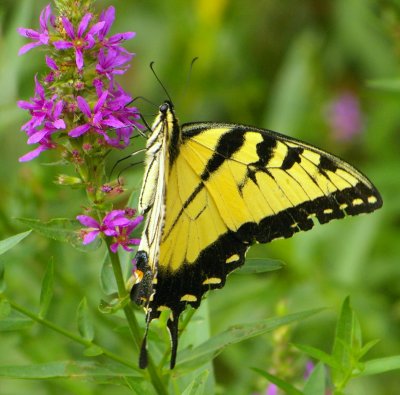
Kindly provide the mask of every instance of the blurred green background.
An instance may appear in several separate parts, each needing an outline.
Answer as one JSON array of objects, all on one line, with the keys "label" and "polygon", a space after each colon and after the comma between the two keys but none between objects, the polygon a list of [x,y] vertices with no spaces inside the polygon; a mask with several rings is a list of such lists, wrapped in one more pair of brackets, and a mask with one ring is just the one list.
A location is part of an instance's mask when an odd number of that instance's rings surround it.
[{"label": "blurred green background", "polygon": [[[400,354],[400,104],[400,91],[394,82],[376,83],[381,80],[399,79],[400,33],[400,1],[356,0],[305,0],[301,1],[243,0],[134,0],[128,1],[97,1],[98,10],[111,4],[117,8],[117,19],[112,32],[137,31],[137,37],[125,46],[136,54],[131,69],[118,81],[134,96],[143,96],[155,103],[161,103],[166,97],[147,65],[153,60],[159,76],[173,99],[181,122],[206,120],[242,123],[272,129],[307,141],[346,159],[367,174],[382,193],[385,207],[372,215],[345,219],[266,246],[255,246],[248,255],[282,260],[286,264],[284,270],[264,275],[232,275],[224,289],[208,295],[211,314],[211,332],[216,333],[236,322],[246,322],[273,316],[280,310],[291,312],[317,307],[329,307],[326,311],[294,328],[290,340],[330,350],[335,321],[343,299],[349,294],[360,320],[365,340],[382,339],[368,356],[374,358]],[[22,164],[17,161],[27,150],[25,133],[18,131],[28,116],[15,105],[17,100],[32,97],[34,73],[44,73],[43,53],[38,49],[18,58],[17,51],[26,41],[15,32],[18,26],[37,28],[39,14],[46,1],[0,0],[0,153],[2,168],[0,172],[0,235],[2,239],[24,230],[15,217],[30,217],[45,220],[57,217],[74,217],[86,202],[82,191],[65,189],[54,184],[55,175],[73,170],[45,164],[55,159],[48,153],[31,162]],[[103,317],[96,309],[102,294],[99,284],[101,253],[83,254],[66,245],[33,234],[15,249],[0,258],[6,264],[7,296],[34,310],[39,300],[40,286],[47,261],[54,259],[56,270],[55,301],[48,317],[69,329],[74,329],[76,305],[86,295],[100,340],[116,352],[127,356],[129,336],[113,329],[124,322],[120,317]],[[266,335],[228,348],[215,361],[216,380],[222,394],[252,394],[267,384],[248,368],[276,369],[271,357],[276,349],[276,339]],[[83,358],[81,348],[46,329],[35,326],[20,332],[0,331],[0,365],[21,364]],[[38,394],[128,394],[126,389],[77,381],[34,382],[0,379],[0,395]],[[371,395],[398,395],[400,385],[400,371],[352,381],[348,393]],[[139,99],[138,105],[150,123],[156,110]],[[125,175],[128,189],[138,188],[134,173]],[[195,57],[199,57],[190,74],[190,62]],[[306,361],[295,355],[300,365]]]}]

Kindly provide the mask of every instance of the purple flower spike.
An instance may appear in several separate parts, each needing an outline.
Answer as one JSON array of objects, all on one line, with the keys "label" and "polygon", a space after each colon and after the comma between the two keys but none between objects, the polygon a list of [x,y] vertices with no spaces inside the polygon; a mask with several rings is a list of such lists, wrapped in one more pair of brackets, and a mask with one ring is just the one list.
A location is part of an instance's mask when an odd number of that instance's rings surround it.
[{"label": "purple flower spike", "polygon": [[18,28],[17,30],[19,34],[32,40],[32,42],[27,44],[20,48],[18,54],[21,55],[27,52],[33,48],[39,46],[44,45],[48,45],[50,41],[48,24],[55,28],[55,19],[51,12],[50,4],[48,4],[42,11],[40,15],[40,30],[36,31],[32,29],[22,28]]},{"label": "purple flower spike", "polygon": [[83,69],[84,61],[83,51],[90,49],[96,44],[94,36],[96,36],[105,23],[104,21],[98,22],[91,27],[87,33],[86,31],[93,14],[88,13],[87,12],[82,19],[75,33],[74,28],[68,18],[62,16],[62,22],[65,30],[71,41],[55,41],[53,44],[57,49],[62,50],[73,48],[75,51],[76,64],[79,71]]}]

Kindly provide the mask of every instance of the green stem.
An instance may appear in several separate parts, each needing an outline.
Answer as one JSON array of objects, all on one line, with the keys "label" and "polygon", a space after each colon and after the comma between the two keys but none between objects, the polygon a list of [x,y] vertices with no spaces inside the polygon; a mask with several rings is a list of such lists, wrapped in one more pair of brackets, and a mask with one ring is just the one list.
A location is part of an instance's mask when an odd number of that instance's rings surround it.
[{"label": "green stem", "polygon": [[[117,285],[120,300],[124,300],[128,295],[128,290],[126,289],[124,277],[121,268],[121,266],[118,255],[111,252],[110,247],[111,242],[110,239],[106,239],[110,258]],[[140,350],[141,342],[142,340],[140,332],[140,328],[133,311],[132,304],[128,303],[123,309],[126,317],[131,334],[137,349]],[[161,378],[160,372],[157,369],[150,355],[148,358],[148,371],[153,385],[158,394],[163,395],[168,395],[168,393]]]},{"label": "green stem", "polygon": [[116,361],[130,368],[137,370],[136,366],[130,362],[126,360],[106,349],[105,349],[94,342],[86,339],[80,336],[68,331],[61,327],[45,319],[40,317],[36,314],[13,302],[9,300],[8,301],[11,307],[22,314],[64,336],[69,338],[74,341],[79,343],[86,347],[95,346],[101,349],[103,354]]}]

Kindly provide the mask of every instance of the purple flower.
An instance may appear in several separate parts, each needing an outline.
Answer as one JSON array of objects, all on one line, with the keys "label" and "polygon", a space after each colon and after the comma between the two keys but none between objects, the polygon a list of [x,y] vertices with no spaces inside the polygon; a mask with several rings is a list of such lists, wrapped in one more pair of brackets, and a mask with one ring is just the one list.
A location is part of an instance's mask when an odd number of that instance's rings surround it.
[{"label": "purple flower", "polygon": [[112,74],[124,74],[130,66],[126,64],[131,60],[133,55],[129,53],[120,51],[113,48],[106,50],[103,48],[99,51],[98,58],[98,62],[96,66],[96,70],[100,75],[104,75],[110,80],[112,80]]},{"label": "purple flower", "polygon": [[19,161],[24,162],[32,159],[36,157],[42,152],[56,147],[55,143],[51,141],[51,135],[61,129],[67,128],[65,122],[62,118],[62,113],[64,105],[62,100],[57,101],[57,95],[53,95],[48,101],[46,98],[44,89],[35,76],[35,96],[29,101],[18,101],[18,105],[19,107],[29,111],[32,117],[29,121],[22,126],[21,130],[25,131],[28,136],[28,144],[32,144],[39,143],[39,147],[20,158]]},{"label": "purple flower", "polygon": [[127,52],[125,49],[119,46],[120,43],[126,40],[133,38],[137,34],[134,32],[128,32],[116,34],[109,37],[105,37],[109,32],[112,25],[115,19],[115,9],[112,5],[106,9],[106,10],[102,12],[99,18],[99,21],[105,21],[103,26],[98,33],[98,37],[103,46],[109,48],[117,49],[123,52]]},{"label": "purple flower", "polygon": [[107,142],[108,137],[105,131],[108,127],[117,128],[122,128],[127,126],[121,122],[113,116],[104,107],[109,92],[105,90],[99,98],[92,111],[89,105],[83,97],[79,96],[77,98],[77,103],[79,108],[86,117],[88,122],[73,129],[69,133],[69,137],[78,137],[86,133],[91,129],[104,137]]},{"label": "purple flower", "polygon": [[265,395],[278,395],[278,387],[274,384],[269,384],[267,388],[266,393]]},{"label": "purple flower", "polygon": [[18,54],[21,55],[27,52],[31,49],[38,46],[44,45],[48,45],[50,40],[48,24],[50,23],[52,27],[55,27],[55,18],[52,14],[50,4],[48,4],[42,11],[40,15],[40,30],[36,31],[32,29],[22,28],[17,29],[18,33],[23,36],[33,40],[32,42],[25,45],[19,50]]},{"label": "purple flower", "polygon": [[67,35],[70,39],[70,41],[63,40],[54,42],[53,44],[57,49],[62,50],[74,48],[75,52],[76,63],[78,70],[82,70],[84,64],[83,51],[93,48],[96,42],[94,38],[105,24],[104,20],[96,23],[86,32],[90,21],[92,18],[92,13],[86,13],[83,17],[75,33],[72,23],[66,17],[62,17],[62,22]]},{"label": "purple flower", "polygon": [[38,147],[19,158],[19,162],[24,162],[29,161],[39,156],[41,152],[51,149],[57,148],[56,147],[56,143],[52,142],[50,138],[45,137],[39,142],[39,146]]},{"label": "purple flower", "polygon": [[115,253],[117,252],[119,246],[120,246],[127,251],[132,251],[131,246],[140,244],[140,239],[130,238],[130,235],[135,228],[142,222],[143,218],[142,216],[138,216],[132,219],[127,217],[126,210],[111,210],[103,219],[101,223],[89,216],[83,215],[78,215],[77,220],[88,228],[81,231],[83,240],[83,244],[87,244],[93,241],[98,235],[102,233],[106,236],[113,237],[113,242],[110,247],[111,251]]},{"label": "purple flower", "polygon": [[328,112],[328,121],[336,139],[346,141],[350,140],[361,132],[363,124],[362,119],[362,114],[361,112],[358,98],[351,92],[343,92],[329,105]]}]

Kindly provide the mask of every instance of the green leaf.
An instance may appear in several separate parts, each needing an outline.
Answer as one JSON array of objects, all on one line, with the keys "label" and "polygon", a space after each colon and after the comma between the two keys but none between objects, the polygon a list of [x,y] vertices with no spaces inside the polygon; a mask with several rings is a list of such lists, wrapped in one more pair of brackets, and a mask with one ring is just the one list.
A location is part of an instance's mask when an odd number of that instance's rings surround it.
[{"label": "green leaf", "polygon": [[325,395],[326,385],[326,374],[324,366],[320,361],[314,368],[312,372],[306,382],[303,391],[305,395]]},{"label": "green leaf", "polygon": [[103,350],[100,346],[94,345],[92,345],[88,347],[84,350],[84,355],[88,357],[92,357],[97,356],[103,354]]},{"label": "green leaf", "polygon": [[217,356],[223,349],[231,344],[237,343],[262,334],[270,332],[281,326],[290,324],[297,321],[301,321],[321,311],[323,309],[314,309],[303,312],[288,315],[281,317],[273,318],[252,323],[235,325],[229,328],[225,331],[214,336],[194,349],[187,349],[181,352],[178,365],[179,367],[198,366]]},{"label": "green leaf", "polygon": [[110,260],[108,251],[106,251],[103,261],[100,274],[100,282],[101,288],[105,295],[110,295],[118,292],[118,290],[111,262]]},{"label": "green leaf", "polygon": [[82,226],[78,221],[64,218],[59,218],[44,222],[36,219],[20,218],[18,220],[31,228],[31,229],[44,236],[51,239],[67,243],[80,251],[86,252],[95,250],[99,247],[101,243],[100,239],[97,239],[93,242],[87,245],[83,245],[79,232]]},{"label": "green leaf", "polygon": [[101,300],[98,307],[99,311],[103,313],[104,314],[113,314],[125,307],[127,304],[131,302],[129,294],[125,297],[122,299],[120,299],[117,293],[113,294],[115,297],[111,300],[109,301]]},{"label": "green leaf", "polygon": [[77,313],[77,317],[78,329],[81,336],[87,340],[92,341],[94,337],[94,329],[93,324],[90,318],[86,299],[84,297],[78,307]]},{"label": "green leaf", "polygon": [[281,269],[284,265],[282,261],[270,259],[260,258],[249,258],[245,260],[245,264],[234,272],[236,274],[251,274],[262,273]]},{"label": "green leaf", "polygon": [[46,379],[57,378],[92,379],[96,377],[122,377],[120,376],[140,377],[143,379],[140,371],[120,365],[113,366],[111,365],[102,365],[94,362],[78,361],[63,361],[61,362],[55,362],[29,365],[17,366],[14,365],[0,366],[0,377],[31,379],[37,379],[41,380]]},{"label": "green leaf", "polygon": [[4,240],[0,241],[0,255],[3,254],[7,251],[12,248],[16,245],[31,233],[31,231],[27,231],[10,237]]},{"label": "green leaf", "polygon": [[[336,364],[340,366],[343,373],[351,368],[351,357],[350,352],[352,348],[352,342],[354,326],[354,314],[350,306],[350,300],[348,296],[343,303],[341,313],[339,319],[337,323],[332,355],[336,362]],[[342,373],[336,372],[338,374]]]},{"label": "green leaf", "polygon": [[395,356],[387,357],[370,360],[364,363],[364,368],[360,375],[361,376],[368,376],[382,373],[394,370],[400,370],[400,355]]},{"label": "green leaf", "polygon": [[311,346],[299,344],[294,344],[294,346],[311,357],[317,360],[321,361],[327,365],[336,369],[340,369],[341,367],[340,366],[334,358],[329,354],[319,349],[315,348]]},{"label": "green leaf", "polygon": [[206,381],[209,374],[209,371],[204,371],[198,375],[188,386],[183,392],[182,395],[200,395],[204,394],[204,390]]},{"label": "green leaf", "polygon": [[252,371],[253,370],[261,375],[272,383],[274,384],[284,391],[286,395],[304,395],[303,393],[290,384],[279,378],[278,377],[267,372],[256,368],[252,368]]},{"label": "green leaf", "polygon": [[10,316],[2,320],[0,320],[0,332],[5,332],[18,331],[23,330],[30,327],[33,323],[33,321],[29,319],[17,316]]},{"label": "green leaf", "polygon": [[2,299],[0,302],[0,320],[2,320],[7,317],[8,317],[11,312],[11,308],[10,304],[7,299]]},{"label": "green leaf", "polygon": [[54,276],[54,263],[52,258],[48,264],[46,270],[42,283],[40,298],[40,304],[39,317],[43,319],[46,315],[51,302],[53,296]]}]

